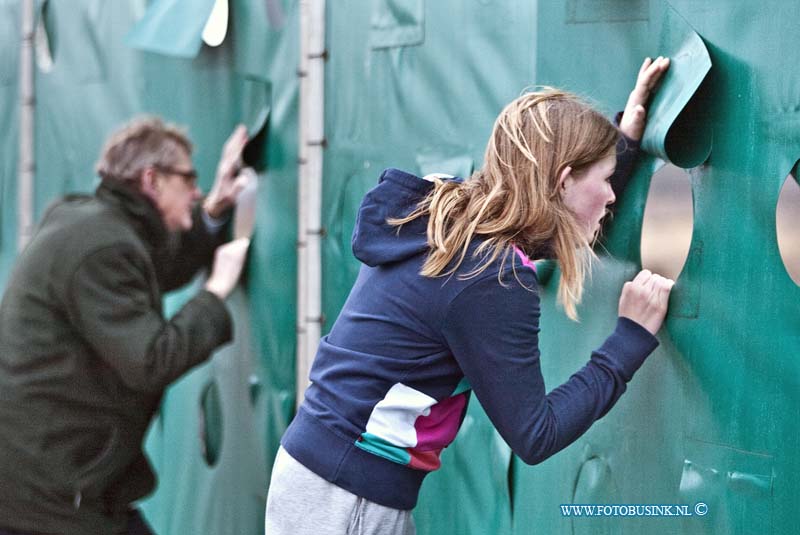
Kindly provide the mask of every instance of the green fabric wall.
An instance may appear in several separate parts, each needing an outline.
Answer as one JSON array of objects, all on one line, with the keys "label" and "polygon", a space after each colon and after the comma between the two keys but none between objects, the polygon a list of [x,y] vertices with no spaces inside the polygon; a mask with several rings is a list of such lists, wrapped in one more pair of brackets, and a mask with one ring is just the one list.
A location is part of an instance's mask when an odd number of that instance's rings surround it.
[{"label": "green fabric wall", "polygon": [[[608,14],[599,13],[598,3],[568,2],[586,16],[581,24],[570,20],[560,8],[540,10],[538,76],[543,83],[564,83],[620,107],[641,55],[663,53],[659,48],[679,24],[687,24],[704,39],[713,66],[689,111],[699,118],[700,127],[711,129],[712,147],[708,164],[689,170],[694,200],[694,231],[689,259],[677,283],[659,348],[647,361],[614,411],[563,453],[535,468],[514,464],[515,494],[514,532],[526,533],[534,521],[543,532],[794,533],[788,513],[796,504],[798,463],[795,417],[798,404],[797,363],[793,356],[797,338],[796,310],[798,288],[787,275],[778,253],[775,231],[775,212],[779,190],[797,158],[796,76],[782,67],[797,56],[787,39],[794,2],[670,2],[684,22],[677,21],[663,2],[627,2]],[[607,242],[616,260],[606,259],[596,268],[590,294],[581,308],[583,324],[569,324],[553,305],[554,283],[547,286],[541,337],[546,377],[552,385],[564,380],[610,327],[621,283],[638,269],[642,209],[655,161],[643,158]],[[573,503],[708,503],[708,516],[685,518],[564,519],[557,505]]]},{"label": "green fabric wall", "polygon": [[0,150],[3,156],[0,162],[0,224],[0,281],[6,281],[16,253],[16,224],[17,166],[19,147],[18,141],[19,133],[19,100],[18,77],[20,41],[19,9],[18,0],[1,0],[0,5],[0,123]]},{"label": "green fabric wall", "polygon": [[[356,0],[327,7],[326,136],[323,202],[323,306],[329,330],[358,270],[349,245],[356,207],[385,166],[423,173],[439,171],[465,175],[478,166],[493,120],[502,106],[532,84],[552,84],[585,94],[610,114],[622,107],[643,56],[662,54],[693,29],[703,40],[713,68],[681,118],[654,115],[651,121],[694,125],[684,142],[690,150],[712,138],[708,163],[690,170],[695,212],[692,251],[676,287],[659,348],[644,365],[615,409],[572,446],[539,466],[527,467],[512,455],[474,399],[456,442],[443,455],[443,469],[427,478],[415,516],[420,534],[553,533],[792,533],[800,464],[796,425],[800,370],[796,361],[798,288],[785,273],[775,239],[775,208],[782,183],[798,158],[799,91],[792,17],[800,5],[792,1],[590,0]],[[93,163],[109,130],[132,115],[149,111],[186,125],[197,147],[195,159],[204,187],[210,186],[220,146],[237,121],[252,124],[259,112],[270,109],[269,129],[264,144],[268,169],[260,175],[257,226],[244,283],[230,300],[237,340],[169,389],[146,445],[160,479],[159,489],[142,506],[159,534],[259,534],[271,464],[281,433],[293,414],[294,390],[298,2],[289,0],[232,0],[228,35],[221,48],[195,47],[197,24],[174,25],[169,16],[142,18],[154,6],[168,15],[201,5],[187,0],[47,0],[45,12],[55,65],[49,73],[37,72],[36,212],[63,192],[94,188]],[[581,324],[569,322],[555,304],[556,276],[542,276],[542,368],[551,389],[577,370],[612,329],[620,286],[639,269],[639,233],[650,177],[661,163],[648,155],[640,163],[608,235],[604,252],[580,310]],[[4,281],[15,254],[17,111],[18,0],[0,0],[0,205],[0,276]],[[707,502],[709,515],[684,518],[564,518],[558,505],[574,503],[692,504]],[[152,41],[125,38],[140,21],[164,26],[137,31]],[[169,297],[167,309],[174,311],[192,290]]]},{"label": "green fabric wall", "polygon": [[[333,319],[357,271],[348,246],[354,211],[362,194],[375,183],[381,168],[391,165],[419,172],[440,171],[462,173],[478,165],[492,120],[501,107],[529,84],[557,85],[588,96],[609,114],[622,108],[643,57],[682,51],[668,49],[693,29],[704,39],[713,68],[682,117],[653,116],[653,123],[671,121],[688,131],[675,162],[689,161],[711,148],[709,164],[691,170],[696,225],[690,256],[674,292],[671,314],[659,337],[662,345],[643,367],[616,408],[572,446],[539,466],[529,468],[511,456],[475,402],[454,445],[443,456],[443,469],[426,480],[416,516],[420,533],[700,533],[794,532],[786,514],[796,501],[797,447],[794,419],[798,405],[797,370],[791,349],[797,338],[793,308],[798,292],[781,263],[775,240],[775,208],[781,184],[797,159],[794,76],[786,67],[794,58],[789,26],[795,3],[774,1],[760,7],[746,2],[583,1],[529,3],[508,1],[438,2],[380,0],[329,12],[330,49],[325,190],[330,242],[325,245],[325,311]],[[661,162],[645,156],[621,205],[605,245],[615,258],[603,253],[582,307],[580,325],[568,321],[555,303],[556,274],[543,283],[542,351],[545,379],[552,388],[578,369],[612,329],[621,285],[639,270],[639,233],[650,178]],[[693,504],[707,502],[710,512],[704,517],[572,519],[562,517],[559,504],[585,503]],[[680,73],[683,83],[697,73]]]},{"label": "green fabric wall", "polygon": [[[226,41],[216,50],[203,46],[193,58],[170,53],[186,36],[187,27],[159,28],[150,35],[162,40],[160,54],[132,47],[125,38],[151,7],[195,10],[197,3],[182,1],[166,2],[82,0],[49,0],[42,5],[54,64],[49,72],[36,71],[36,218],[54,198],[68,191],[90,191],[97,185],[93,167],[106,134],[133,115],[149,112],[186,126],[195,146],[194,158],[203,188],[209,188],[223,142],[239,121],[251,126],[264,108],[270,111],[269,131],[262,147],[269,169],[259,176],[258,216],[244,283],[228,302],[235,321],[236,343],[226,347],[169,389],[147,440],[147,450],[159,476],[159,489],[141,505],[159,535],[194,533],[223,534],[257,533],[263,529],[263,512],[270,471],[278,441],[294,410],[294,343],[297,98],[297,2],[270,1],[272,21],[263,2],[231,0],[231,18]],[[0,118],[4,126],[0,138],[4,157],[0,166],[2,214],[0,221],[0,273],[4,281],[15,254],[16,183],[18,100],[19,1],[0,1]],[[202,431],[218,457],[211,467],[203,457]],[[167,299],[167,309],[174,312],[192,291],[188,289]],[[200,426],[203,393],[209,387],[218,395],[205,400],[204,429]]]}]

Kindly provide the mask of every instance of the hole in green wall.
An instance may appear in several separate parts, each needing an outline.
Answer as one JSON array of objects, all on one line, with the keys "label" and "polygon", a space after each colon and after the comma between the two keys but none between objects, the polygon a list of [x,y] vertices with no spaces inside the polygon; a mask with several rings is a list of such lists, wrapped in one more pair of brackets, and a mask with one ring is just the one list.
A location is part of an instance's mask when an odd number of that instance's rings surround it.
[{"label": "hole in green wall", "polygon": [[778,246],[785,269],[794,282],[800,286],[800,186],[794,176],[790,174],[785,181],[780,193],[776,209],[776,229]]},{"label": "hole in green wall", "polygon": [[202,31],[202,39],[209,47],[216,47],[222,44],[226,36],[228,27],[229,11],[228,0],[215,0],[211,13]]},{"label": "hole in green wall", "polygon": [[222,446],[223,430],[221,399],[218,386],[213,380],[202,389],[200,400],[200,420],[199,425],[201,448],[201,452],[206,462],[209,466],[214,466],[218,460]]},{"label": "hole in green wall", "polygon": [[35,48],[35,56],[36,64],[40,71],[44,73],[50,72],[53,68],[56,56],[57,42],[57,37],[55,21],[53,11],[48,0],[45,0],[40,7],[39,18],[35,28],[34,36]]},{"label": "hole in green wall", "polygon": [[641,255],[642,267],[674,280],[678,277],[687,259],[691,244],[693,224],[693,202],[691,185],[686,171],[672,164],[667,164],[652,176],[643,219],[641,243]]}]

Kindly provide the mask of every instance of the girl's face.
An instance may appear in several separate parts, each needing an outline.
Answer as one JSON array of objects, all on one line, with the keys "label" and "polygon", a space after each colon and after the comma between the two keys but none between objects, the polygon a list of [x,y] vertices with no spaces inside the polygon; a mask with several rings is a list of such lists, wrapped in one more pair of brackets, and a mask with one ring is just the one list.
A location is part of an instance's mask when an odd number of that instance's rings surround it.
[{"label": "girl's face", "polygon": [[616,154],[612,152],[605,157],[593,163],[579,173],[567,168],[562,175],[561,188],[562,199],[567,207],[576,217],[581,225],[585,229],[587,241],[592,242],[600,228],[600,222],[605,215],[609,205],[614,203],[615,197],[609,179],[613,175],[616,165]]}]

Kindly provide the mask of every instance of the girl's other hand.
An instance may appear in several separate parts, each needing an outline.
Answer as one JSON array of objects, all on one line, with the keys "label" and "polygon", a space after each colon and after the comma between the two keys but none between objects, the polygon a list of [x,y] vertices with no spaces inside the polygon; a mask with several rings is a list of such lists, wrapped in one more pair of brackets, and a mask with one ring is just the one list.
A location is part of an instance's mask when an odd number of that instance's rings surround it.
[{"label": "girl's other hand", "polygon": [[667,311],[670,292],[674,285],[674,281],[644,269],[631,281],[624,284],[619,303],[619,316],[627,318],[637,323],[654,335],[658,332],[664,320]]}]

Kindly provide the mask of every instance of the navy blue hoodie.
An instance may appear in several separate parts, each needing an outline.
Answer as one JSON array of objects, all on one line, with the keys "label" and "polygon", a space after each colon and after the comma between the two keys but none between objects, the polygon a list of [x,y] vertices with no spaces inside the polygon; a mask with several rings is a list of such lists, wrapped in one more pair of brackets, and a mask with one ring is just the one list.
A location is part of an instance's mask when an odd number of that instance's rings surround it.
[{"label": "navy blue hoodie", "polygon": [[572,443],[615,404],[633,375],[657,344],[656,338],[636,323],[620,317],[614,331],[580,371],[548,394],[540,369],[538,342],[540,309],[535,268],[521,253],[506,262],[501,274],[499,260],[477,276],[465,280],[457,275],[471,271],[480,260],[469,255],[454,276],[431,278],[419,275],[428,251],[426,236],[427,218],[420,218],[399,228],[388,225],[387,218],[408,215],[432,188],[431,182],[395,169],[387,169],[362,203],[353,237],[353,252],[363,264],[348,298],[330,333],[322,339],[310,375],[311,382],[300,410],[281,441],[283,446],[294,459],[325,479],[363,498],[395,509],[413,509],[424,475],[439,467],[439,454],[456,437],[472,390],[495,426],[514,452],[526,463],[537,464]]}]

